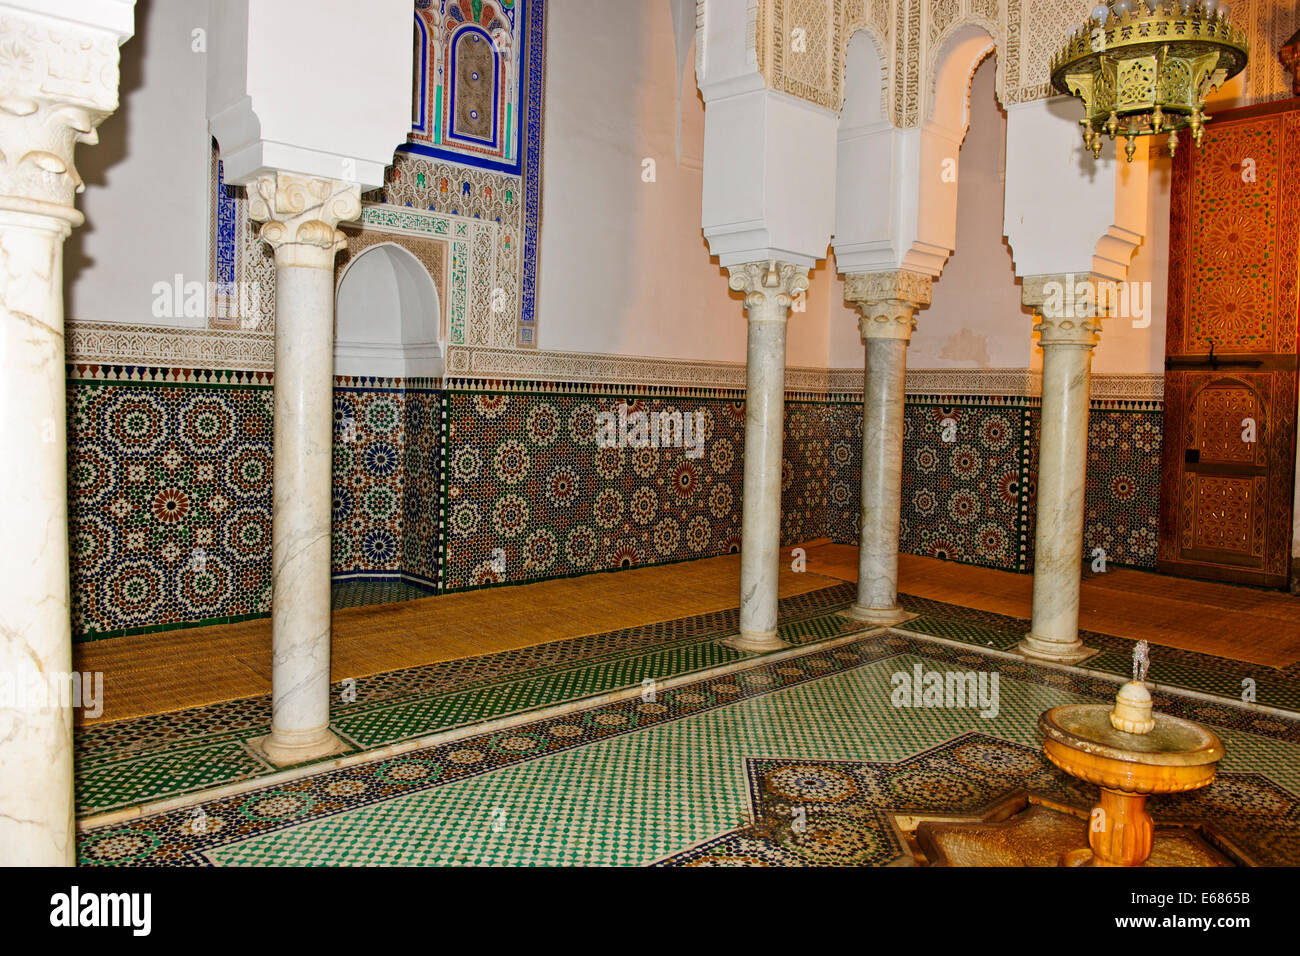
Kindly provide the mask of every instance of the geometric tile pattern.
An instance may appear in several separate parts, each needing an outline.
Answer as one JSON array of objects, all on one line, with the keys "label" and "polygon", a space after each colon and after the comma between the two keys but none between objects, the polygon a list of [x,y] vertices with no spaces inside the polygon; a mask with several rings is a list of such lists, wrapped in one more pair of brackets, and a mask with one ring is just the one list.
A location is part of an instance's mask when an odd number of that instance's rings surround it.
[{"label": "geometric tile pattern", "polygon": [[[1035,527],[1037,462],[1042,413],[1036,400],[991,397],[965,403],[957,399],[910,395],[903,414],[905,423],[900,538],[900,551],[1026,573],[1032,571]],[[1162,414],[1158,403],[1098,401],[1090,409],[1083,557],[1092,560],[1094,548],[1104,547],[1108,563],[1154,569],[1159,500]],[[861,462],[861,415],[858,403],[821,403],[814,407],[830,429],[830,466],[823,533],[837,543],[857,544]]]},{"label": "geometric tile pattern", "polygon": [[[738,393],[647,390],[627,396],[557,391],[441,392],[428,380],[339,378],[335,387],[333,569],[337,578],[401,580],[426,592],[534,580],[712,556],[740,549],[745,408]],[[270,599],[270,526],[271,390],[268,385],[79,381],[69,381],[69,487],[74,636],[79,640],[266,615]],[[900,550],[1017,571],[1032,570],[1034,472],[1039,414],[1033,404],[988,398],[972,401],[915,399],[906,405]],[[1109,562],[1146,567],[1152,564],[1159,481],[1160,412],[1149,404],[1121,408],[1095,402],[1091,413],[1084,557],[1103,546]],[[861,413],[857,399],[792,400],[786,404],[781,533],[785,545],[821,537],[855,543],[860,509]],[[632,410],[704,413],[704,455],[691,459],[679,448],[597,448],[593,416],[625,400]]]},{"label": "geometric tile pattern", "polygon": [[270,611],[272,392],[270,387],[68,381],[68,470],[70,562],[74,640],[86,640],[146,631],[169,625],[255,616]]},{"label": "geometric tile pattern", "polygon": [[401,390],[335,388],[334,397],[332,569],[335,575],[369,574],[397,576],[402,566],[405,423],[405,401]]},{"label": "geometric tile pattern", "polygon": [[[972,811],[1020,787],[1052,791],[1083,807],[1092,797],[1039,759],[1036,718],[1046,706],[1110,699],[1115,683],[901,635],[876,634],[783,661],[765,662],[658,694],[577,711],[304,778],[86,832],[79,839],[82,864],[197,865],[321,864],[646,865],[658,862],[759,863],[884,863],[902,855],[879,814],[885,810]],[[1300,721],[1257,714],[1224,704],[1206,714],[1204,701],[1164,694],[1161,709],[1209,722],[1228,748],[1221,780],[1199,795],[1149,801],[1156,820],[1210,814],[1227,834],[1270,862],[1300,863],[1296,839],[1300,765]],[[932,670],[996,671],[1000,678],[999,712],[991,720],[963,708],[895,708],[891,702],[891,675],[918,665]],[[795,806],[805,811],[809,825],[803,834],[782,833],[781,816]]]},{"label": "geometric tile pattern", "polygon": [[[694,398],[511,392],[448,392],[447,405],[445,590],[455,590],[501,582],[513,583],[717,555],[739,550],[744,405],[736,401]],[[624,400],[633,423],[641,412],[703,416],[703,455],[691,458],[684,447],[598,447],[597,414],[616,413]]]},{"label": "geometric tile pattern", "polygon": [[[747,762],[753,823],[661,861],[662,866],[839,866],[886,865],[906,855],[889,817],[894,814],[977,813],[1012,791],[1027,789],[1086,813],[1096,802],[1095,789],[1051,766],[1039,747],[972,730],[956,739],[897,762],[756,758]],[[1221,772],[1208,788],[1188,794],[1154,798],[1148,807],[1160,824],[1208,820],[1259,865],[1300,864],[1300,799],[1262,774]]]},{"label": "geometric tile pattern", "polygon": [[1156,562],[1160,494],[1163,414],[1159,409],[1113,409],[1093,406],[1089,420],[1088,467],[1084,527],[1084,558],[1090,560],[1096,547],[1104,550],[1107,563],[1153,569]]}]

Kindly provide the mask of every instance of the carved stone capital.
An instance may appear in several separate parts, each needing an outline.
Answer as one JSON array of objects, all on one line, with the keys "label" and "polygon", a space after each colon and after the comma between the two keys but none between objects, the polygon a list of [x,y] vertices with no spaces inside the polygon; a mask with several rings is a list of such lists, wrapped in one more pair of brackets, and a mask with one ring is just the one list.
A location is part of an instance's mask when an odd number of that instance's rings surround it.
[{"label": "carved stone capital", "polygon": [[1064,346],[1092,348],[1098,343],[1101,329],[1101,316],[1110,301],[1108,291],[1112,284],[1107,280],[1088,274],[1062,274],[1025,277],[1022,281],[1022,302],[1035,310],[1034,331],[1040,332],[1040,343],[1043,347]]},{"label": "carved stone capital", "polygon": [[327,269],[333,269],[335,254],[346,247],[346,236],[337,227],[339,223],[355,219],[361,214],[360,189],[358,184],[280,171],[258,176],[248,188],[250,218],[263,223],[258,236],[274,250],[277,265]]},{"label": "carved stone capital", "polygon": [[796,295],[806,291],[809,286],[808,268],[771,260],[766,262],[755,262],[740,264],[729,267],[729,288],[745,293],[745,304],[750,321],[763,320],[785,320]]},{"label": "carved stone capital", "polygon": [[0,209],[55,217],[72,226],[81,224],[84,216],[73,208],[74,196],[85,188],[73,162],[77,143],[97,143],[96,127],[117,108],[119,72],[118,37],[112,33],[67,23],[6,12],[0,16]]},{"label": "carved stone capital", "polygon": [[864,339],[881,338],[909,340],[916,326],[915,310],[931,301],[932,277],[906,270],[892,270],[881,272],[851,274],[845,277],[845,300],[858,308],[860,333]]}]

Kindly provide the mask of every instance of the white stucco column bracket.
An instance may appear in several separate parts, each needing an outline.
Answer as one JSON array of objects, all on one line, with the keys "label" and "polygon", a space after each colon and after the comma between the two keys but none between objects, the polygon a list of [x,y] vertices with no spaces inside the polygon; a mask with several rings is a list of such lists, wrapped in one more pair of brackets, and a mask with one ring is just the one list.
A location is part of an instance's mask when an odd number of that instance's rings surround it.
[{"label": "white stucco column bracket", "polygon": [[1096,159],[1083,147],[1078,130],[1078,102],[1069,97],[1056,97],[1007,107],[1007,128],[1004,231],[1012,250],[1016,275],[1023,277],[1073,274],[1117,281],[1125,278],[1132,255],[1143,240],[1146,223],[1148,184],[1147,140],[1139,140],[1139,151],[1131,163],[1109,154]]},{"label": "white stucco column bracket", "polygon": [[[320,3],[315,0],[224,0],[212,5],[209,28],[207,109],[210,129],[219,142],[226,182],[244,185],[263,174],[281,170],[356,183],[363,191],[380,186],[394,149],[405,140],[411,125],[412,25],[410,0],[368,0],[364,3]],[[383,54],[367,58],[365,69],[346,69],[363,38],[367,48]]]}]

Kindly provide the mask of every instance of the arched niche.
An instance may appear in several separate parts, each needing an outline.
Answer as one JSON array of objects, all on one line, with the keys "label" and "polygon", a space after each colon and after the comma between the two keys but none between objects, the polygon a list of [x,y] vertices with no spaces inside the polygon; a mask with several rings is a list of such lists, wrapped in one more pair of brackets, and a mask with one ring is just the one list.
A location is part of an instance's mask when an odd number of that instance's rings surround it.
[{"label": "arched niche", "polygon": [[976,70],[995,50],[996,40],[982,25],[963,22],[951,30],[941,42],[934,63],[929,112],[921,126],[917,152],[917,220],[916,233],[904,258],[904,265],[938,276],[956,244],[957,206],[959,183],[959,154],[969,126],[971,84]]},{"label": "arched niche", "polygon": [[887,118],[887,88],[885,77],[888,62],[876,37],[864,27],[853,34],[846,47],[844,67],[844,83],[845,97],[840,116],[840,133],[885,122]]},{"label": "arched niche", "polygon": [[337,285],[334,359],[336,375],[412,378],[441,376],[444,358],[439,343],[440,313],[437,289],[426,268],[411,252],[393,243],[382,243],[366,249],[345,266]]}]

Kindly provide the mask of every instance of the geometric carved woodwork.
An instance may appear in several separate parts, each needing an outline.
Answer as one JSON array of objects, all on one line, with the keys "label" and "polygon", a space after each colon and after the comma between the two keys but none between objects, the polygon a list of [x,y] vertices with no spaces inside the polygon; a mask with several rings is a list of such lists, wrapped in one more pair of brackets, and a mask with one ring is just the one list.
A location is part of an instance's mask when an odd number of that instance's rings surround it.
[{"label": "geometric carved woodwork", "polygon": [[1279,587],[1289,585],[1295,458],[1297,385],[1297,331],[1300,321],[1300,104],[1291,101],[1217,114],[1200,149],[1180,150],[1175,159],[1171,200],[1169,281],[1160,529],[1158,567],[1171,573]]}]

